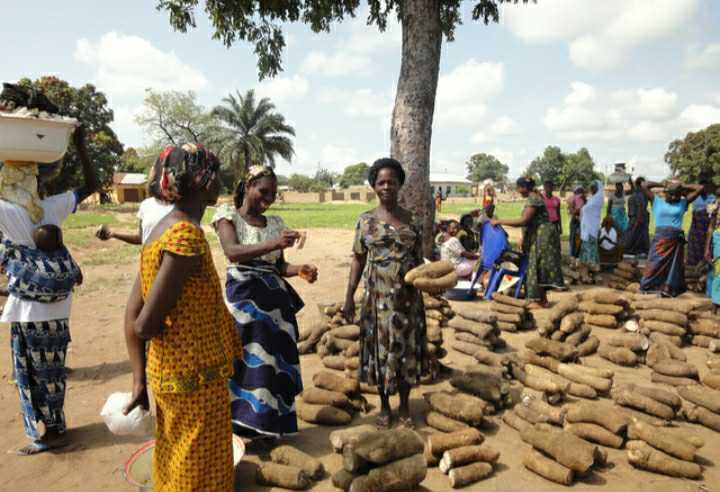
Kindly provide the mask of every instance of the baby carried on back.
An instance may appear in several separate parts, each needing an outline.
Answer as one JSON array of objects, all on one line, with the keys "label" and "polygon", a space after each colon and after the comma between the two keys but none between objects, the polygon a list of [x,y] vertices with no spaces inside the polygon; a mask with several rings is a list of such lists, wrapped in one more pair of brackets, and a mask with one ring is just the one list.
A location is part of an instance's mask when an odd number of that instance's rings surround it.
[{"label": "baby carried on back", "polygon": [[42,225],[33,230],[33,239],[37,248],[15,244],[7,240],[0,241],[0,265],[8,276],[8,292],[22,299],[32,301],[47,303],[57,302],[65,299],[69,296],[74,286],[82,284],[82,272],[63,243],[62,232],[57,225]]}]

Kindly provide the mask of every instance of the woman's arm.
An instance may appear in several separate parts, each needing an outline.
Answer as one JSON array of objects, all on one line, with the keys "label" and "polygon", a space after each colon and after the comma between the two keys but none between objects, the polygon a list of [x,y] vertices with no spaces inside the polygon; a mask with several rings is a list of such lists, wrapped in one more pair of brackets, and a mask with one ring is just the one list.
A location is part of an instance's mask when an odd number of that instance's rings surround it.
[{"label": "woman's arm", "polygon": [[279,262],[279,270],[282,277],[289,278],[300,275],[301,270],[305,269],[308,274],[304,277],[308,282],[313,283],[316,281],[318,272],[316,266],[308,264],[299,265],[286,262],[283,253]]},{"label": "woman's arm", "polygon": [[125,409],[123,413],[127,414],[139,405],[144,409],[149,410],[149,400],[147,392],[146,373],[145,374],[146,363],[145,340],[139,339],[134,330],[134,325],[137,318],[143,307],[143,303],[141,292],[140,276],[138,275],[133,285],[126,307],[124,323],[124,331],[127,350],[133,376],[133,388],[131,401]]},{"label": "woman's arm", "polygon": [[77,200],[77,204],[83,201],[89,196],[99,190],[101,185],[94,168],[91,163],[87,152],[85,128],[81,126],[74,131],[73,139],[82,168],[84,180],[84,185],[76,190]]},{"label": "woman's arm", "polygon": [[104,241],[111,239],[116,239],[129,244],[138,245],[142,245],[142,228],[140,224],[136,233],[130,233],[116,232],[108,227],[98,230],[96,234],[97,238]]},{"label": "woman's arm", "polygon": [[658,188],[663,186],[662,183],[655,182],[649,181],[644,181],[641,188],[643,194],[647,199],[648,201],[652,203],[654,199],[655,195],[651,190],[653,188]]},{"label": "woman's arm", "polygon": [[518,219],[493,219],[492,223],[495,225],[503,225],[513,227],[522,227],[527,225],[533,218],[536,212],[535,207],[527,206],[523,210],[521,217]]},{"label": "woman's arm", "polygon": [[692,184],[682,186],[684,189],[690,191],[687,196],[688,203],[692,203],[694,201],[699,197],[703,190],[704,186],[697,184],[694,185]]},{"label": "woman's arm", "polygon": [[367,260],[367,253],[354,253],[352,258],[349,278],[343,310],[344,317],[348,323],[354,322],[355,308],[354,296],[361,279]]},{"label": "woman's arm", "polygon": [[134,332],[139,338],[148,339],[160,335],[164,328],[165,319],[176,303],[188,278],[200,267],[201,256],[183,256],[165,250],[159,270],[145,302],[134,323]]},{"label": "woman's arm", "polygon": [[235,263],[243,263],[260,257],[279,249],[284,249],[293,246],[298,237],[298,233],[290,230],[283,230],[279,238],[266,241],[257,244],[247,245],[243,245],[239,244],[233,223],[227,219],[220,219],[215,225],[216,230],[224,253],[229,261]]},{"label": "woman's arm", "polygon": [[706,261],[711,262],[713,261],[712,248],[713,235],[717,219],[717,212],[711,216],[706,239],[705,252],[704,257]]}]

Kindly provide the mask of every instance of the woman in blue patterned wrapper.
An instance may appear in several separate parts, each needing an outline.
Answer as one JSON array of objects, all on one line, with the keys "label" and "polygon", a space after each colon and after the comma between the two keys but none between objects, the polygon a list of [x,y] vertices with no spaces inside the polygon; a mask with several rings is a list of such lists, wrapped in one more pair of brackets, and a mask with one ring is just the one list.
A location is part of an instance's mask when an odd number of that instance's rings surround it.
[{"label": "woman in blue patterned wrapper", "polygon": [[226,291],[226,302],[234,319],[243,344],[243,360],[235,360],[235,373],[230,383],[232,419],[237,432],[277,437],[298,432],[294,399],[302,390],[297,342],[298,332],[296,314],[303,306],[303,302],[285,278],[299,275],[312,283],[317,279],[317,268],[310,265],[292,265],[286,262],[283,253],[284,249],[292,247],[299,238],[299,233],[288,229],[280,217],[263,215],[277,198],[277,179],[272,169],[261,166],[251,166],[245,179],[238,184],[234,197],[234,206],[220,207],[212,220],[225,254],[230,263],[227,270]]},{"label": "woman in blue patterned wrapper", "polygon": [[652,204],[652,211],[656,226],[643,276],[640,283],[641,292],[658,292],[665,296],[675,297],[686,291],[684,250],[685,246],[685,236],[682,228],[684,216],[689,206],[700,194],[703,187],[699,185],[683,185],[679,183],[671,183],[664,186],[664,198],[650,191],[664,185],[653,182],[645,182],[642,187],[643,193]]}]

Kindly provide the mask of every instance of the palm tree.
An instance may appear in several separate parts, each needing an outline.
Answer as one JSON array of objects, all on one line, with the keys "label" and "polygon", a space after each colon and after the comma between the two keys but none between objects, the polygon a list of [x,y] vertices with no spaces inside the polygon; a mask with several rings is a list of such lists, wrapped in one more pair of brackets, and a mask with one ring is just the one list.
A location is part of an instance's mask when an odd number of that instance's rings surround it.
[{"label": "palm tree", "polygon": [[275,105],[267,98],[262,98],[257,102],[254,90],[249,90],[243,95],[236,91],[236,95],[230,94],[222,100],[224,104],[214,108],[212,114],[220,121],[220,126],[209,142],[217,146],[221,158],[233,166],[237,177],[250,165],[254,163],[265,163],[274,168],[277,155],[289,162],[294,154],[293,142],[291,138],[295,136],[295,129],[286,123],[284,116],[275,111]]}]

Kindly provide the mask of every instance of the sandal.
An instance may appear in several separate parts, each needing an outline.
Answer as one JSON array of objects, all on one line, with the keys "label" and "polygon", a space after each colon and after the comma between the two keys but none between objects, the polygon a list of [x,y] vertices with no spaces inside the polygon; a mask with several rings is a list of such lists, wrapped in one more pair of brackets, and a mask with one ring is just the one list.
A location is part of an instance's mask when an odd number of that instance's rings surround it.
[{"label": "sandal", "polygon": [[16,450],[15,454],[19,456],[30,456],[61,448],[68,445],[68,441],[63,439],[51,442],[38,440]]},{"label": "sandal", "polygon": [[376,419],[375,424],[378,430],[386,430],[391,428],[392,418],[391,414],[380,414]]},{"label": "sandal", "polygon": [[410,416],[406,416],[408,417],[399,417],[399,425],[402,427],[406,429],[414,430],[415,428],[415,424],[413,420]]}]

